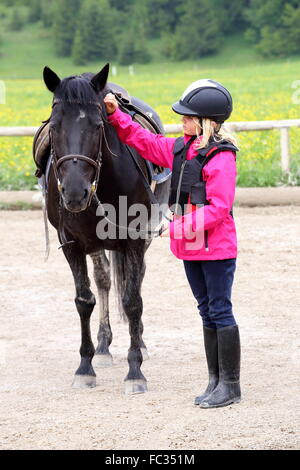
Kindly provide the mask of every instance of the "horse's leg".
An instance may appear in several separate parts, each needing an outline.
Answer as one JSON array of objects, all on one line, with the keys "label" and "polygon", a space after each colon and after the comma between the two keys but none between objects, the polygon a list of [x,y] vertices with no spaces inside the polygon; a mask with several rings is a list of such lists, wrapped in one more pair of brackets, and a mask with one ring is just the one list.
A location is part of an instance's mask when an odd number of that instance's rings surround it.
[{"label": "horse's leg", "polygon": [[81,360],[80,365],[75,374],[74,380],[72,384],[73,388],[88,388],[96,386],[96,376],[91,363],[95,350],[92,342],[90,328],[90,317],[96,303],[95,298],[90,289],[90,281],[88,277],[86,258],[85,254],[81,250],[77,249],[71,245],[63,247],[63,251],[72,271],[74,279],[76,291],[76,295],[75,302],[77,310],[80,316],[81,326],[81,345],[80,350]]},{"label": "horse's leg", "polygon": [[94,267],[94,277],[96,285],[97,285],[99,301],[100,317],[99,329],[97,338],[98,340],[98,345],[95,352],[94,361],[94,365],[105,367],[107,366],[111,366],[113,362],[109,349],[112,339],[112,333],[109,318],[109,292],[111,285],[109,262],[105,254],[105,250],[99,250],[99,251],[90,255],[92,259]]},{"label": "horse's leg", "polygon": [[147,391],[147,382],[140,369],[143,359],[141,348],[141,320],[143,305],[140,293],[144,270],[144,255],[143,251],[137,242],[134,244],[129,242],[125,254],[125,269],[126,285],[122,301],[124,310],[129,322],[129,330],[131,341],[128,355],[129,371],[125,379],[125,394],[141,393]]},{"label": "horse's leg", "polygon": [[[149,356],[147,348],[144,342],[142,337],[144,329],[143,324],[141,319],[140,322],[140,329],[141,345],[141,349],[143,357],[143,361],[148,360],[149,358]],[[151,241],[147,240],[145,240],[144,252],[144,256],[151,243]],[[142,278],[141,281],[141,283],[143,279],[145,274],[146,267],[145,263],[143,263],[143,267],[141,273]]]},{"label": "horse's leg", "polygon": [[[143,362],[144,361],[149,359],[149,356],[146,345],[145,344],[142,337],[144,329],[143,324],[141,318],[139,327],[140,333],[140,345],[143,358]],[[140,283],[142,284],[143,279],[145,274],[146,267],[145,262],[143,262],[141,271],[140,275],[141,275]],[[145,255],[145,251],[146,251],[145,249],[144,253]]]},{"label": "horse's leg", "polygon": [[141,318],[140,320],[139,328],[140,334],[140,346],[142,354],[143,360],[144,361],[149,359],[149,356],[147,348],[142,337],[144,329],[143,324]]}]

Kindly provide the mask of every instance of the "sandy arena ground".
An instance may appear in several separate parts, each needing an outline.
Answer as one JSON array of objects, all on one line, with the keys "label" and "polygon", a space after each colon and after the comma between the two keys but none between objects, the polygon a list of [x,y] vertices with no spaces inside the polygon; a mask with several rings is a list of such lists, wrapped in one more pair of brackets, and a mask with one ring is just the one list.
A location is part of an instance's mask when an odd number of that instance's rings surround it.
[{"label": "sandy arena ground", "polygon": [[[111,320],[114,337],[111,349],[114,359],[113,368],[96,369],[98,387],[88,390],[75,390],[70,387],[75,370],[79,364],[80,329],[78,315],[73,302],[74,288],[70,271],[56,240],[56,232],[51,229],[51,254],[47,263],[43,263],[44,243],[42,212],[0,212],[1,261],[0,266],[0,302],[1,320],[0,345],[0,449],[9,449],[285,449],[299,449],[299,397],[300,229],[300,206],[265,208],[235,208],[239,245],[239,253],[233,293],[234,312],[241,331],[242,353],[241,381],[243,398],[240,404],[218,409],[205,410],[193,405],[194,396],[204,390],[207,376],[203,345],[201,321],[183,271],[182,263],[169,252],[168,239],[155,239],[147,253],[147,270],[143,286],[145,339],[151,357],[141,367],[148,380],[148,393],[125,397],[123,380],[127,372],[128,326],[120,320],[111,294]],[[96,344],[98,314],[96,305],[92,320],[93,339]]]}]

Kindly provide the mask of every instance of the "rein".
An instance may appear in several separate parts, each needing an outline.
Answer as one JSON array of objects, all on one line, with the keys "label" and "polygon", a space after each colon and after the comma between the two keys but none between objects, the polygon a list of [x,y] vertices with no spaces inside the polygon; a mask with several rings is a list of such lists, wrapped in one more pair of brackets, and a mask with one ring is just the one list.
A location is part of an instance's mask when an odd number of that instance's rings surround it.
[{"label": "rein", "polygon": [[[102,163],[102,152],[103,140],[104,140],[107,148],[111,155],[118,156],[112,152],[108,144],[104,127],[104,120],[101,107],[99,103],[95,101],[91,101],[86,104],[92,104],[97,106],[100,111],[101,118],[100,126],[102,131],[99,136],[99,145],[96,160],[94,160],[84,155],[76,154],[70,154],[59,157],[55,150],[54,142],[51,127],[49,131],[51,150],[51,161],[53,170],[56,180],[60,198],[59,203],[59,223],[58,234],[61,245],[58,247],[61,248],[71,243],[75,243],[75,240],[67,240],[64,228],[63,213],[62,185],[59,175],[59,168],[64,162],[72,160],[75,164],[79,160],[87,163],[95,168],[95,176],[91,188],[87,205],[87,209],[94,198],[97,205],[102,207],[101,201],[98,199],[97,191],[100,175],[100,171]],[[123,226],[116,224],[108,218],[103,210],[101,216],[109,223],[119,228],[134,232],[135,233],[145,233],[149,235],[154,234],[154,238],[160,236],[166,228],[163,229],[161,226],[159,230],[136,230],[130,227]],[[142,174],[143,180],[145,180],[145,176],[129,148],[127,147],[132,158],[140,174]],[[149,184],[147,183],[148,187],[146,189],[149,195],[149,189],[151,193],[150,201],[158,204],[158,202],[151,190]],[[55,99],[52,104],[52,108],[57,104],[67,100]],[[78,100],[68,100],[67,103],[81,104]],[[163,216],[169,221],[171,220],[163,214]]]}]

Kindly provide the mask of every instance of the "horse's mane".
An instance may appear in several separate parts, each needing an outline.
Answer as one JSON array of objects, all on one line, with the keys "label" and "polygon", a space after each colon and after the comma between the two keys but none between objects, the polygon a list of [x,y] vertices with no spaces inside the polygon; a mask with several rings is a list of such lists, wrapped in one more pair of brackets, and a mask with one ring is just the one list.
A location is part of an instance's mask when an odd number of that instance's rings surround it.
[{"label": "horse's mane", "polygon": [[93,74],[85,74],[80,76],[71,76],[63,79],[55,91],[55,98],[66,102],[73,102],[79,104],[88,104],[92,102],[98,101],[98,96],[93,88],[90,80]]}]

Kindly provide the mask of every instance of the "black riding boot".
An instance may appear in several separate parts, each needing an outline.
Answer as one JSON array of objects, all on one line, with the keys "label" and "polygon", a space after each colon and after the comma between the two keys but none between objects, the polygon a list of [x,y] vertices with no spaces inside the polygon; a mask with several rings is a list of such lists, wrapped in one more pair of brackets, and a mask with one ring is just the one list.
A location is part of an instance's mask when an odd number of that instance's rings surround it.
[{"label": "black riding boot", "polygon": [[240,342],[238,325],[231,326],[225,327],[217,330],[218,346],[219,378],[219,382],[217,386],[209,396],[201,402],[201,408],[210,408],[226,406],[233,403],[237,403],[241,401],[240,381]]},{"label": "black riding boot", "polygon": [[207,363],[209,376],[209,382],[207,388],[203,394],[195,398],[195,405],[199,405],[216,387],[218,383],[219,378],[218,355],[217,330],[211,328],[203,327],[204,343]]}]

